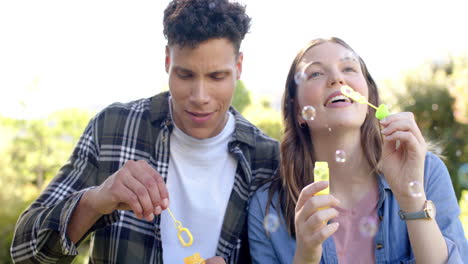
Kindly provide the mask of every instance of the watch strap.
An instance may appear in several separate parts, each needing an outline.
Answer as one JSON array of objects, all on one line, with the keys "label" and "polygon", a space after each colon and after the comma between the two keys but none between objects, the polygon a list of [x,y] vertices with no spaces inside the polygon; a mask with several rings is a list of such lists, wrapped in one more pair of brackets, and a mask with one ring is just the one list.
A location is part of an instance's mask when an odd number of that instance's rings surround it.
[{"label": "watch strap", "polygon": [[426,210],[418,211],[419,212],[406,213],[401,210],[399,212],[400,219],[405,220],[413,220],[422,219],[426,219],[430,218]]}]

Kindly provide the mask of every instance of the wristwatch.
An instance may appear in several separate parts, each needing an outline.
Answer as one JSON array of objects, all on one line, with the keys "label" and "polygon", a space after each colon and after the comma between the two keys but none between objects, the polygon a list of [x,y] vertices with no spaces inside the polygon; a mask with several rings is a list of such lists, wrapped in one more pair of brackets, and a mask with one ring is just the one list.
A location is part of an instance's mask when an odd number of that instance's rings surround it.
[{"label": "wristwatch", "polygon": [[399,212],[400,219],[405,220],[429,219],[434,219],[436,215],[436,208],[434,204],[431,200],[426,200],[424,204],[423,210],[421,211],[409,213],[403,212],[401,209]]}]

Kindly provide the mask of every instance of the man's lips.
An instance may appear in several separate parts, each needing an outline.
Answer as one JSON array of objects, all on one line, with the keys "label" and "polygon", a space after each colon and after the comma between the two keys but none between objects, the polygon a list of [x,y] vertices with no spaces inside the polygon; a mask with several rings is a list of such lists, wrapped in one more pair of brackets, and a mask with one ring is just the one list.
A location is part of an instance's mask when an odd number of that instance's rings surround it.
[{"label": "man's lips", "polygon": [[209,120],[214,113],[215,112],[196,112],[186,111],[188,114],[190,118],[193,122],[201,124]]},{"label": "man's lips", "polygon": [[191,115],[198,117],[204,117],[212,114],[212,112],[205,113],[203,112],[197,112],[185,111]]}]

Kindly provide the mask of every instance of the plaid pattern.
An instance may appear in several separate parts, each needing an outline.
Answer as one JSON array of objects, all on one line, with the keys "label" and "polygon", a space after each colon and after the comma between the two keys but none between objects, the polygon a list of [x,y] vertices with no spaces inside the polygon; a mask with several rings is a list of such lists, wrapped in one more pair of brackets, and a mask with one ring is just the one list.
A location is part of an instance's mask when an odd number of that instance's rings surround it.
[{"label": "plaid pattern", "polygon": [[[85,191],[98,185],[120,168],[128,160],[145,160],[152,166],[166,179],[168,171],[169,155],[169,138],[173,127],[168,104],[168,91],[150,98],[139,100],[125,104],[118,103],[111,105],[102,111],[91,120],[80,139],[71,157],[36,201],[22,214],[17,223],[14,239],[11,248],[12,259],[17,263],[70,263],[77,253],[77,246],[67,238],[66,231],[70,216]],[[232,140],[228,144],[229,151],[238,161],[234,184],[226,211],[216,254],[223,257],[227,263],[249,263],[250,259],[247,242],[246,223],[248,200],[255,190],[257,180],[271,177],[278,165],[279,153],[277,141],[269,138],[247,121],[231,107],[236,123]],[[159,226],[161,217],[156,217],[153,222],[138,219],[131,211],[117,211],[101,217],[89,231],[91,235],[91,250],[90,263],[162,263],[162,247]]]}]

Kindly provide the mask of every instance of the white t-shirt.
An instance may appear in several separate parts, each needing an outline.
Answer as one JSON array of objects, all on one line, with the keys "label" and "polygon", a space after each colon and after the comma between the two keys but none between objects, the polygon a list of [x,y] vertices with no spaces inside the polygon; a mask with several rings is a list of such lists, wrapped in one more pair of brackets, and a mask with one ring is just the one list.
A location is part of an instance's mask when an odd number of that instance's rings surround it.
[{"label": "white t-shirt", "polygon": [[[233,115],[228,112],[228,121],[223,130],[215,137],[201,140],[190,137],[174,125],[170,140],[170,159],[166,185],[168,189],[170,201],[169,207],[175,218],[182,223],[182,226],[189,229],[193,236],[193,244],[188,247],[183,247],[177,236],[178,231],[175,227],[174,221],[167,210],[163,211],[161,215],[161,233],[164,263],[183,263],[183,259],[198,252],[204,260],[215,255],[225,213],[234,182],[237,161],[228,151],[228,144],[234,131],[235,123]],[[188,242],[187,235],[183,234],[184,240]]]}]

